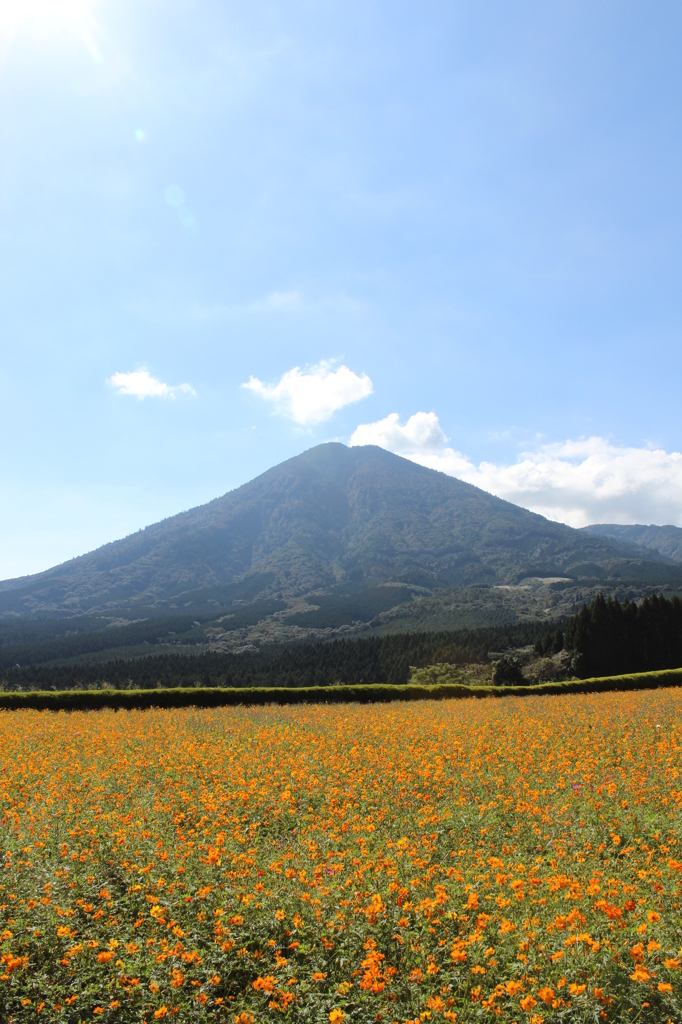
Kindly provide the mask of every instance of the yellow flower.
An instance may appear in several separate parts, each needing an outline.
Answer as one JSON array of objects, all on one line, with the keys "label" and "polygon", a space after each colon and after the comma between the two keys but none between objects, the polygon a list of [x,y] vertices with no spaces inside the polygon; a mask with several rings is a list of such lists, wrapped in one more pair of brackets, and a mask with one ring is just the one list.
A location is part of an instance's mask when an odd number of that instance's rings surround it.
[{"label": "yellow flower", "polygon": [[345,1013],[339,1008],[334,1008],[329,1014],[329,1020],[330,1024],[341,1024],[345,1017]]}]

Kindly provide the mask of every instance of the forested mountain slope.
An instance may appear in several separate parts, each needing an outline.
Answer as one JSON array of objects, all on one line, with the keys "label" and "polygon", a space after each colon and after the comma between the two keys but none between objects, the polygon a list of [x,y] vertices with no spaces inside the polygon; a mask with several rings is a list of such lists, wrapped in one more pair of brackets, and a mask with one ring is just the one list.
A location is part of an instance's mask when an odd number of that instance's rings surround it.
[{"label": "forested mountain slope", "polygon": [[235,602],[282,602],[286,604],[316,591],[378,594],[377,586],[394,583],[392,603],[399,604],[399,585],[432,590],[447,586],[515,584],[527,576],[553,576],[580,579],[635,579],[657,585],[682,578],[682,571],[660,555],[632,557],[632,548],[547,520],[465,483],[374,447],[351,448],[332,443],[321,445],[279,465],[230,493],[37,575],[0,583],[0,613],[110,613],[120,608],[135,616],[231,606]]},{"label": "forested mountain slope", "polygon": [[648,551],[653,551],[670,559],[675,562],[682,564],[682,528],[670,525],[662,526],[599,524],[586,527],[585,531],[595,536],[612,539],[620,543],[630,543]]}]

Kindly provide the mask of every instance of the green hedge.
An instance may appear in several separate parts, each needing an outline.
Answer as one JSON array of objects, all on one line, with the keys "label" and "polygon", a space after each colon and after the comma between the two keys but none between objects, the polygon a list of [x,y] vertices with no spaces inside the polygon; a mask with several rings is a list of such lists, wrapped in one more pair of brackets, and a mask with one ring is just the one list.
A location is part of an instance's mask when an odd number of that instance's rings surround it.
[{"label": "green hedge", "polygon": [[102,708],[126,709],[235,706],[247,706],[273,704],[379,702],[480,697],[526,696],[536,694],[554,694],[641,690],[682,685],[682,668],[634,674],[523,686],[492,687],[449,684],[434,686],[376,684],[372,685],[341,685],[328,687],[206,688],[179,688],[136,690],[107,690],[0,692],[0,709],[77,710],[94,710]]}]

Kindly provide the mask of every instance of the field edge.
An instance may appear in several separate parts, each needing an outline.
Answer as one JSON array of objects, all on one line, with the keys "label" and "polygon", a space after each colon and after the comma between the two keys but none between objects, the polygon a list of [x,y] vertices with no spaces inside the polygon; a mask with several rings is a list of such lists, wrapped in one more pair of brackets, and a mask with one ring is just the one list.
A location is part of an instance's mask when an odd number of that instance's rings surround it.
[{"label": "field edge", "polygon": [[517,696],[574,694],[655,689],[682,685],[682,668],[586,679],[518,686],[468,686],[460,684],[445,684],[432,686],[379,684],[300,687],[205,688],[201,687],[122,690],[87,690],[8,692],[0,692],[0,710],[67,710],[128,709],[235,706],[260,706],[270,704],[335,703],[363,703]]}]

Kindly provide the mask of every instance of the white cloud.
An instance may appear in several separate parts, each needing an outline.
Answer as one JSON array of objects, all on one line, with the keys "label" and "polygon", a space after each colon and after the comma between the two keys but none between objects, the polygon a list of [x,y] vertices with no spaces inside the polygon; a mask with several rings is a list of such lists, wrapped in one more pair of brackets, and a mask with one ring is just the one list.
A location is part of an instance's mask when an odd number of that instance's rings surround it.
[{"label": "white cloud", "polygon": [[337,410],[371,395],[373,391],[372,381],[365,373],[359,376],[344,365],[334,369],[332,363],[324,361],[304,371],[297,367],[287,371],[276,385],[266,385],[253,376],[241,386],[273,403],[277,409],[290,417],[295,423],[306,426],[319,423],[330,418]]},{"label": "white cloud", "polygon": [[385,419],[372,423],[358,426],[351,439],[351,446],[362,445],[377,445],[397,453],[416,453],[439,452],[444,449],[447,439],[439,423],[437,415],[433,413],[418,412],[411,417],[404,426],[399,424],[399,415],[395,413],[389,414]]},{"label": "white cloud", "polygon": [[148,397],[163,397],[174,398],[178,393],[196,396],[196,391],[192,386],[186,383],[175,386],[169,385],[151,376],[146,369],[142,369],[125,373],[117,372],[106,381],[121,394],[133,396],[141,400]]},{"label": "white cloud", "polygon": [[508,465],[482,462],[477,466],[466,456],[449,446],[435,413],[416,413],[401,427],[397,413],[375,423],[360,425],[351,437],[351,444],[376,444],[421,464],[459,478],[547,517],[576,527],[602,522],[682,525],[682,453],[647,447],[618,447],[602,437],[540,445],[533,450],[522,452],[516,462]]}]

